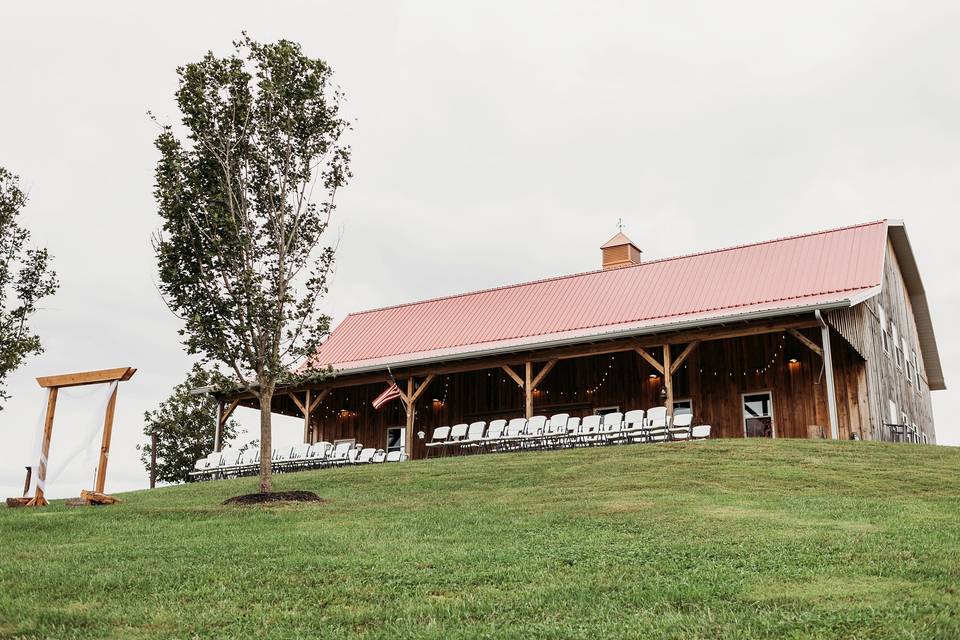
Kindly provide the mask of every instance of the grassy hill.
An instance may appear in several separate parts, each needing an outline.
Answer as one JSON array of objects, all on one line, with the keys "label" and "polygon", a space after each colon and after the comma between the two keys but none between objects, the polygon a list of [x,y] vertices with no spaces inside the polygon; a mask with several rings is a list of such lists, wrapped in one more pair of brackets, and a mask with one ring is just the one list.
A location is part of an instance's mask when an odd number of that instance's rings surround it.
[{"label": "grassy hill", "polygon": [[959,638],[960,630],[960,449],[847,442],[729,441],[471,457],[293,474],[277,477],[276,489],[311,489],[329,500],[321,505],[223,508],[222,499],[255,489],[252,478],[123,494],[124,504],[109,508],[0,509],[0,637],[48,638],[316,638],[365,637],[884,638]]}]

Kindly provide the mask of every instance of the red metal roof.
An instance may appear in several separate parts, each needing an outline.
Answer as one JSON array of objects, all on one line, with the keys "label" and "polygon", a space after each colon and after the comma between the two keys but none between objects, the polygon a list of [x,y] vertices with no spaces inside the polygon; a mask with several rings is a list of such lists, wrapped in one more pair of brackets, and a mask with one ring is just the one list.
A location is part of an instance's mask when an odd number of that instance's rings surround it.
[{"label": "red metal roof", "polygon": [[351,314],[335,328],[316,355],[315,364],[348,370],[468,356],[499,349],[526,348],[586,339],[711,323],[726,318],[770,316],[814,306],[840,305],[869,294],[881,286],[888,222],[877,222],[610,269],[565,276]]}]

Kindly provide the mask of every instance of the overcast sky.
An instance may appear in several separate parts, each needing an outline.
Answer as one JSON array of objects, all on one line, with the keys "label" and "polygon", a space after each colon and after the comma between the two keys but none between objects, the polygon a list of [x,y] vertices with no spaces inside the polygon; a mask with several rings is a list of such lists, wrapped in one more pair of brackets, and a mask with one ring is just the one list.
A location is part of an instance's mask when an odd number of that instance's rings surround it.
[{"label": "overcast sky", "polygon": [[[960,321],[956,205],[960,198],[960,4],[953,2],[709,2],[585,3],[327,2],[4,3],[0,12],[0,164],[19,175],[31,198],[22,220],[52,253],[63,286],[34,319],[47,351],[10,376],[8,388],[14,395],[0,414],[0,488],[5,496],[19,494],[41,405],[35,375],[131,365],[140,371],[120,389],[107,489],[116,492],[147,484],[137,453],[144,411],[153,408],[188,370],[174,319],[158,297],[150,237],[159,224],[152,195],[156,128],[145,112],[174,121],[175,68],[212,50],[223,55],[243,29],[259,40],[292,39],[331,65],[348,98],[346,114],[355,120],[353,182],[339,194],[335,233],[343,234],[328,309],[337,321],[350,311],[596,268],[601,244],[615,232],[617,219],[650,259],[888,217],[905,220],[926,286],[948,386],[960,386]],[[99,396],[62,398],[53,437],[52,467],[87,428]],[[952,390],[934,393],[938,440],[960,445],[960,403]],[[92,471],[77,463],[49,488],[54,496],[75,495],[92,484]],[[279,420],[275,439],[294,441],[300,422]]]}]

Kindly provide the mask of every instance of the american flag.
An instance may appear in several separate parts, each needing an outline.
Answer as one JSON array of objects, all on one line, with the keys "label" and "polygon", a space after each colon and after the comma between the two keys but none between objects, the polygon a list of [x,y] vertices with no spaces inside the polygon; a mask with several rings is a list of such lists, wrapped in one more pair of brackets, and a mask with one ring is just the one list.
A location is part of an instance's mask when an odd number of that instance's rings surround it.
[{"label": "american flag", "polygon": [[387,388],[372,401],[372,405],[375,410],[379,410],[386,403],[401,397],[401,392],[396,383],[391,383]]}]

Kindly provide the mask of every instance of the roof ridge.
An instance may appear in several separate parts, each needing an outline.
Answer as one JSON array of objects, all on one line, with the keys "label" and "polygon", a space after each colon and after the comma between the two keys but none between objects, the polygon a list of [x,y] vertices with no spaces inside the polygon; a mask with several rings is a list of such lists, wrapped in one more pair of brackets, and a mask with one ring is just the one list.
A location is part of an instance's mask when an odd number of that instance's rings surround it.
[{"label": "roof ridge", "polygon": [[360,316],[392,309],[396,309],[468,296],[562,280],[624,269],[640,268],[645,266],[729,251],[799,239],[881,224],[887,224],[888,218],[839,227],[792,235],[709,250],[656,259],[636,264],[628,264],[611,268],[586,271],[550,277],[447,295],[380,307],[349,313],[341,323],[354,316]]}]

